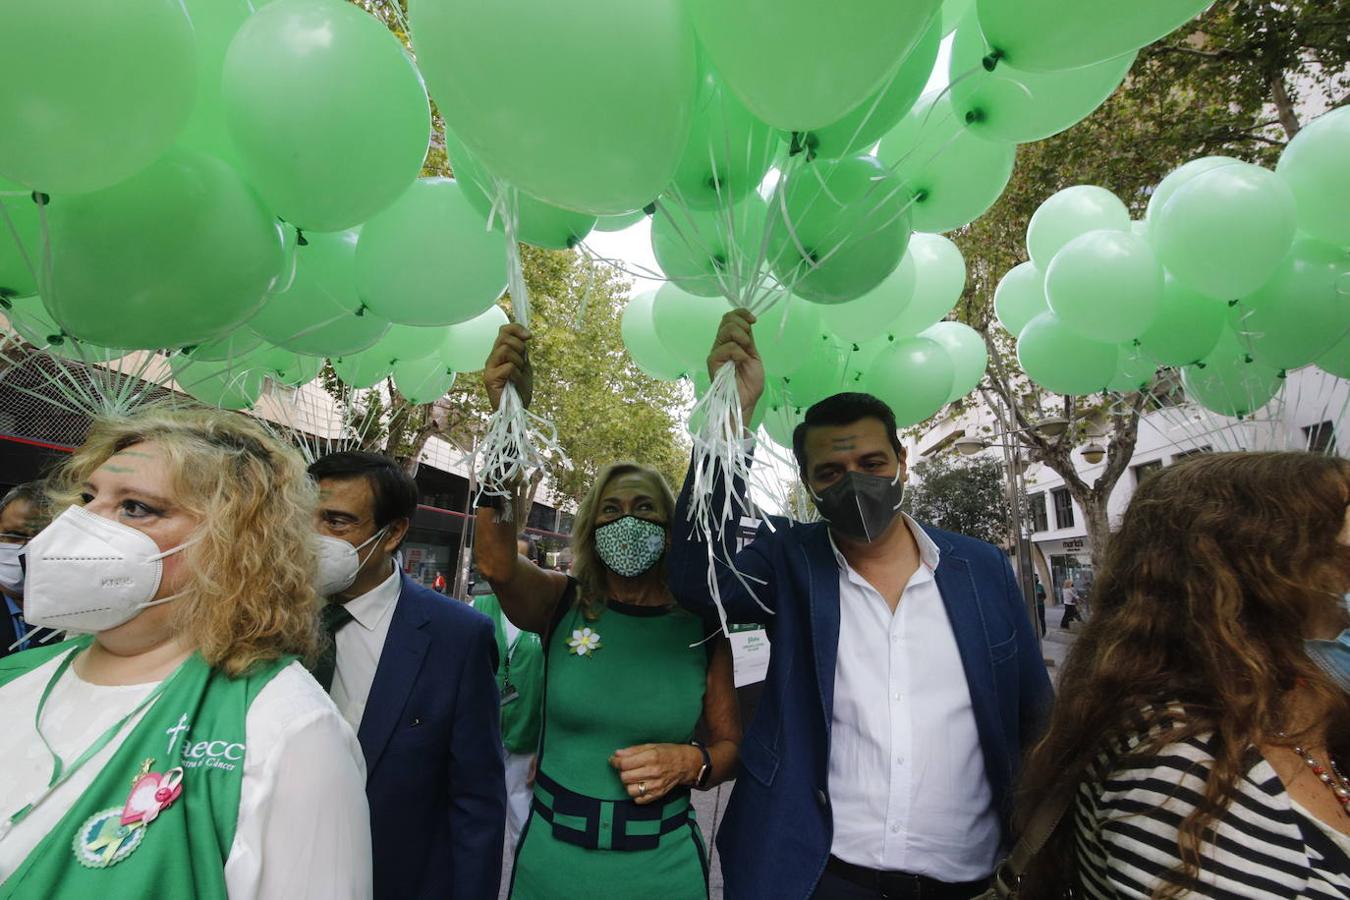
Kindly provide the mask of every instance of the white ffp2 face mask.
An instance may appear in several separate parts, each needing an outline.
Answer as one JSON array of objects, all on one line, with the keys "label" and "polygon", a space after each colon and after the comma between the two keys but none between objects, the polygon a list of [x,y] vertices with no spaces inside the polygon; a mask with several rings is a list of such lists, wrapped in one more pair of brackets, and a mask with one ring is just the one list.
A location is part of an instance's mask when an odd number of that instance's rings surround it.
[{"label": "white ffp2 face mask", "polygon": [[80,507],[70,507],[29,542],[25,550],[26,566],[24,618],[30,625],[86,632],[101,632],[128,622],[146,608],[176,599],[176,595],[155,600],[163,573],[163,560],[195,542],[196,538],[162,552],[152,538],[137,529],[94,514]]},{"label": "white ffp2 face mask", "polygon": [[387,525],[356,547],[341,538],[316,533],[318,565],[318,577],[315,584],[315,588],[320,597],[330,597],[345,590],[351,586],[372,554],[368,554],[365,561],[361,560],[359,551],[383,536],[389,530]]},{"label": "white ffp2 face mask", "polygon": [[26,550],[26,544],[0,544],[0,588],[12,596],[22,596],[25,577],[23,567],[18,557]]}]

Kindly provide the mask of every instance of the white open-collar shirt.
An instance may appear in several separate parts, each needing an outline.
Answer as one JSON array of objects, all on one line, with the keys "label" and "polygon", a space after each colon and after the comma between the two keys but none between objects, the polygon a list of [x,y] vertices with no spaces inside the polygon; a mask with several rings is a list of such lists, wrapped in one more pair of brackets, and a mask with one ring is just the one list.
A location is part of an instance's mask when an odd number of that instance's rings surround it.
[{"label": "white open-collar shirt", "polygon": [[851,567],[831,538],[840,573],[840,625],[828,774],[834,832],[831,854],[847,862],[873,869],[901,871],[951,882],[973,881],[990,875],[996,864],[1002,831],[986,773],[969,691],[953,630],[934,576],[940,558],[937,546],[913,519],[903,517],[918,545],[921,563],[905,586],[894,614],[881,594]]},{"label": "white open-collar shirt", "polygon": [[336,631],[334,643],[336,647],[336,667],[330,693],[335,704],[353,730],[358,732],[392,619],[402,588],[401,570],[395,562],[388,578],[366,593],[347,602],[345,606],[355,619]]}]

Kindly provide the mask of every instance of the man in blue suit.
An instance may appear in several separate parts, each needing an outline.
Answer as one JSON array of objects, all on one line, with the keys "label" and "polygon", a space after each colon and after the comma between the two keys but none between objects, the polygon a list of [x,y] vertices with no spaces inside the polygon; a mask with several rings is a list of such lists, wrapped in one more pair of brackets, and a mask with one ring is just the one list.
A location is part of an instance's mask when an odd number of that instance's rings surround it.
[{"label": "man in blue suit", "polygon": [[328,655],[320,659],[314,673],[358,735],[366,759],[376,899],[461,898],[471,900],[498,896],[505,820],[505,792],[499,728],[499,698],[495,680],[497,650],[491,620],[466,605],[421,586],[400,572],[393,557],[407,535],[417,503],[417,485],[392,459],[371,453],[345,452],[326,456],[309,467],[320,488],[319,533],[347,543],[351,549],[336,545],[349,570],[328,588],[335,592],[321,615],[324,628],[333,638]]},{"label": "man in blue suit", "polygon": [[[1020,754],[1037,736],[1052,694],[1030,619],[1005,555],[991,544],[921,525],[898,511],[907,470],[893,412],[883,402],[867,394],[838,394],[811,407],[793,437],[801,477],[825,521],[809,525],[776,520],[737,553],[734,542],[741,509],[735,509],[716,552],[719,594],[730,621],[763,623],[770,634],[772,653],[759,710],[742,743],[740,773],[718,837],[728,898],[965,898],[979,895],[1009,845],[1013,786]],[[692,468],[679,500],[669,561],[672,588],[681,604],[710,614],[709,547],[687,521],[694,476]],[[765,381],[746,311],[725,316],[708,363],[710,374],[734,362],[745,421],[749,422]],[[718,511],[727,487],[718,476],[711,488]]]}]

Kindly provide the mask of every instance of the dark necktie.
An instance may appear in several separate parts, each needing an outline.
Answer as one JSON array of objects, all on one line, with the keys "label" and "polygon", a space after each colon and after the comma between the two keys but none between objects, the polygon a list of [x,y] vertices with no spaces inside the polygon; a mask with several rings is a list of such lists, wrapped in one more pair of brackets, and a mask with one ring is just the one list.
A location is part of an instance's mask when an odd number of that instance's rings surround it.
[{"label": "dark necktie", "polygon": [[342,604],[329,602],[323,607],[320,614],[321,629],[323,636],[323,646],[313,671],[314,677],[326,692],[330,691],[335,674],[337,659],[335,636],[338,631],[353,620],[352,613]]}]

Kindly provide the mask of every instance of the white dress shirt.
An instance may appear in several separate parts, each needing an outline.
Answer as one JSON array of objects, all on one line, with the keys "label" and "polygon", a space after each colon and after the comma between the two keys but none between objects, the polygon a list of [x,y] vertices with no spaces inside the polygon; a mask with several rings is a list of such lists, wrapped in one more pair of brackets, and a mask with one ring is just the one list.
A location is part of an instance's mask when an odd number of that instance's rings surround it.
[{"label": "white dress shirt", "polygon": [[401,570],[394,564],[392,574],[384,581],[368,592],[347,602],[346,607],[355,620],[336,631],[336,669],[330,692],[334,702],[353,730],[358,732],[390,625],[392,614],[401,593]]},{"label": "white dress shirt", "polygon": [[949,882],[973,881],[990,875],[995,867],[1001,834],[979,740],[970,695],[952,628],[934,577],[939,560],[939,549],[915,521],[904,517],[919,546],[921,564],[907,583],[894,614],[881,594],[851,567],[835,545],[840,572],[840,626],[828,775],[834,827],[832,853],[843,861],[874,869],[903,871]]},{"label": "white dress shirt", "polygon": [[[258,694],[247,711],[240,801],[236,831],[223,871],[230,900],[310,900],[370,898],[372,892],[371,847],[363,754],[353,732],[315,681],[298,662],[281,670]],[[41,694],[63,657],[58,656],[0,688],[0,708],[5,711],[7,727],[0,731],[0,759],[4,759],[4,776],[0,780],[0,816],[6,818],[33,799],[51,775],[52,759],[32,725]],[[135,708],[156,685],[99,686],[82,680],[71,667],[62,675],[43,710],[42,733],[66,762],[72,761],[107,729]],[[74,805],[134,728],[129,726],[0,839],[0,882],[13,873]]]}]

